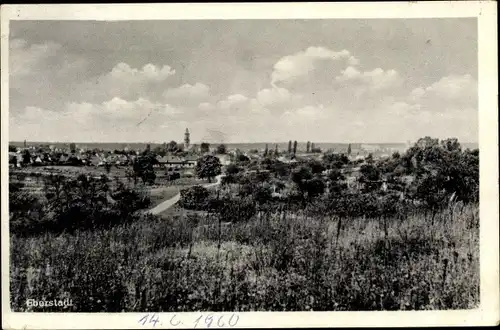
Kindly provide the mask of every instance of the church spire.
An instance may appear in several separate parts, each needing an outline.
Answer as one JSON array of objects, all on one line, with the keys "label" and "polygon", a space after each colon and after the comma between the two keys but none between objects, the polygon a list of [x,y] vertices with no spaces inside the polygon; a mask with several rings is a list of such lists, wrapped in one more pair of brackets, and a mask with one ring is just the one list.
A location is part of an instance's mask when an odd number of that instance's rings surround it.
[{"label": "church spire", "polygon": [[188,129],[189,128],[186,128],[184,140],[184,150],[188,150],[190,145],[190,133]]}]

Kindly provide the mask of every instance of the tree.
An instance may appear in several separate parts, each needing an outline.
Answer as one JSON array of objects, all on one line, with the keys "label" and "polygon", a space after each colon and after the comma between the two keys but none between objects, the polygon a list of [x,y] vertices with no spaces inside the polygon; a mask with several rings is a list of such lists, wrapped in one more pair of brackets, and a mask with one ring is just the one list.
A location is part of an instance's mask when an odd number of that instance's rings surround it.
[{"label": "tree", "polygon": [[315,177],[315,178],[305,181],[305,189],[307,193],[307,198],[309,201],[318,196],[324,193],[325,189],[325,185],[323,181],[319,178]]},{"label": "tree", "polygon": [[13,156],[13,157],[9,159],[9,164],[11,164],[15,166],[17,166],[18,161],[17,160],[17,156]]},{"label": "tree", "polygon": [[289,140],[288,145],[288,154],[291,154],[292,152],[292,142],[293,141]]},{"label": "tree", "polygon": [[293,144],[293,155],[296,155],[297,147],[297,141],[295,140]]},{"label": "tree", "polygon": [[250,158],[244,154],[240,154],[242,153],[238,154],[237,159],[238,162],[246,162],[250,161]]},{"label": "tree", "polygon": [[427,209],[431,211],[431,221],[433,222],[436,214],[440,210],[446,205],[447,197],[446,190],[444,187],[444,178],[438,174],[436,175],[426,174],[420,178],[414,183],[415,189],[416,187],[415,196],[416,198],[424,202]]},{"label": "tree", "polygon": [[290,167],[286,164],[276,159],[271,160],[270,158],[268,163],[266,159],[262,161],[262,166],[269,171],[277,176],[281,177],[285,177],[290,175]]},{"label": "tree", "polygon": [[271,200],[272,196],[272,192],[270,188],[271,187],[257,186],[253,192],[253,197],[255,201],[261,205],[265,204]]},{"label": "tree", "polygon": [[351,148],[351,144],[349,144],[347,150],[347,154],[350,155],[351,155],[351,150],[352,152]]},{"label": "tree", "polygon": [[340,169],[341,168],[349,163],[349,159],[346,155],[340,154],[329,153],[324,155],[324,161],[332,168],[336,168]]},{"label": "tree", "polygon": [[179,149],[179,147],[176,141],[172,140],[167,144],[166,149],[167,151],[172,153],[173,152],[177,152]]},{"label": "tree", "polygon": [[155,147],[154,152],[156,154],[159,156],[163,157],[167,155],[167,150],[165,146],[167,145],[165,143],[164,145]]},{"label": "tree", "polygon": [[309,165],[313,174],[320,174],[325,170],[325,166],[320,162],[315,160],[309,162]]},{"label": "tree", "polygon": [[372,153],[369,153],[367,157],[365,159],[366,163],[371,164],[373,164],[374,161]]},{"label": "tree", "polygon": [[378,181],[380,178],[380,172],[378,168],[372,164],[365,164],[361,166],[360,170],[361,176],[360,180],[364,182],[369,181]]},{"label": "tree", "polygon": [[222,144],[221,144],[219,145],[218,145],[216,150],[218,154],[226,154],[227,150],[227,149],[226,145]]},{"label": "tree", "polygon": [[268,154],[268,143],[267,145],[266,143],[264,152],[263,156],[266,157]]},{"label": "tree", "polygon": [[335,169],[331,169],[328,175],[329,188],[330,194],[339,194],[343,192],[347,187],[347,184],[341,181],[345,180],[345,176],[343,175],[339,169],[333,168]]},{"label": "tree", "polygon": [[156,180],[156,175],[153,166],[157,161],[155,157],[151,153],[147,153],[140,156],[134,161],[133,166],[134,175],[142,179],[143,183],[154,184],[155,178]]},{"label": "tree", "polygon": [[17,147],[13,145],[9,145],[8,147],[8,151],[11,152],[17,152]]},{"label": "tree", "polygon": [[265,182],[269,181],[270,177],[270,172],[266,171],[258,171],[254,173],[253,173],[250,178],[252,182],[253,183],[258,184],[262,184]]},{"label": "tree", "polygon": [[109,174],[111,170],[111,164],[108,162],[107,161],[104,165],[105,167],[106,173]]},{"label": "tree", "polygon": [[235,164],[229,164],[226,168],[226,173],[230,175],[234,175],[240,172],[240,167]]},{"label": "tree", "polygon": [[292,171],[292,180],[298,187],[301,191],[304,187],[304,182],[312,178],[312,173],[309,167],[303,166],[302,166]]},{"label": "tree", "polygon": [[460,143],[459,143],[457,138],[449,138],[445,140],[442,140],[440,143],[441,147],[447,151],[451,152],[458,151],[462,151]]},{"label": "tree", "polygon": [[210,150],[210,144],[206,142],[202,142],[200,146],[200,152],[203,153],[208,153]]},{"label": "tree", "polygon": [[310,152],[310,148],[311,146],[310,141],[307,141],[306,148],[306,152],[309,153]]},{"label": "tree", "polygon": [[219,158],[211,155],[205,155],[198,159],[196,167],[196,172],[199,178],[208,178],[209,182],[211,182],[213,178],[220,174],[221,174],[221,164]]},{"label": "tree", "polygon": [[199,185],[198,185],[184,189],[182,189],[180,193],[181,197],[179,203],[180,206],[186,209],[197,210],[203,210],[206,208],[209,195],[209,191],[205,188]]},{"label": "tree", "polygon": [[75,153],[76,149],[76,147],[75,143],[70,143],[70,149],[71,153]]},{"label": "tree", "polygon": [[328,179],[332,182],[342,180],[344,180],[344,177],[340,170],[336,168],[329,170]]},{"label": "tree", "polygon": [[30,150],[25,149],[22,156],[22,162],[23,164],[27,164],[31,163],[31,155],[29,151]]},{"label": "tree", "polygon": [[296,185],[299,191],[302,201],[304,207],[306,204],[306,199],[308,187],[308,181],[312,179],[312,174],[311,169],[307,166],[302,166],[292,171],[291,179]]},{"label": "tree", "polygon": [[275,146],[274,156],[277,157],[279,156],[278,145],[277,143]]}]

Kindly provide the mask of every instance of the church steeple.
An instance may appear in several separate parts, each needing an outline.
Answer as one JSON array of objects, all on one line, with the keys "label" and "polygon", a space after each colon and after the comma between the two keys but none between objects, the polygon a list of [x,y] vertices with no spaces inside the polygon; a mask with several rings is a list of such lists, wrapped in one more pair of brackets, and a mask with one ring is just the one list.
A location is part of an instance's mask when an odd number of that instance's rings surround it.
[{"label": "church steeple", "polygon": [[186,128],[184,140],[184,150],[188,150],[190,145],[190,133],[188,129],[189,128]]}]

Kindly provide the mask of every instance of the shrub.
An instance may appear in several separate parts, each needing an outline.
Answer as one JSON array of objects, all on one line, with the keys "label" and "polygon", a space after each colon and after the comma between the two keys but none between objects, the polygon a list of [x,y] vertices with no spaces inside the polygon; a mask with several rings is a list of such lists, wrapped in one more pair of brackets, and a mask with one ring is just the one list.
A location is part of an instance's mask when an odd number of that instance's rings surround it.
[{"label": "shrub", "polygon": [[209,191],[205,188],[199,185],[195,185],[195,186],[184,189],[182,189],[180,193],[181,195],[179,203],[180,206],[186,209],[195,210],[205,210],[207,207],[207,203],[209,195]]},{"label": "shrub", "polygon": [[179,172],[175,171],[173,172],[167,173],[166,178],[169,181],[173,181],[180,178],[181,176]]},{"label": "shrub", "polygon": [[[39,198],[27,192],[13,189],[10,201],[12,232],[22,236],[30,236],[45,232],[51,232],[60,233],[65,231],[70,232],[100,228],[106,228],[131,221],[136,219],[135,211],[149,206],[150,201],[147,193],[131,189],[122,184],[118,184],[115,189],[111,190],[108,184],[108,178],[104,175],[99,179],[88,177],[82,174],[75,179],[57,175],[51,175],[44,177],[44,185],[45,199]],[[21,201],[25,206],[20,205]]]},{"label": "shrub", "polygon": [[251,217],[255,215],[256,211],[256,207],[255,202],[251,197],[241,198],[234,198],[226,196],[216,201],[212,201],[211,204],[215,212],[219,214],[220,220],[224,222],[243,222],[248,221]]}]

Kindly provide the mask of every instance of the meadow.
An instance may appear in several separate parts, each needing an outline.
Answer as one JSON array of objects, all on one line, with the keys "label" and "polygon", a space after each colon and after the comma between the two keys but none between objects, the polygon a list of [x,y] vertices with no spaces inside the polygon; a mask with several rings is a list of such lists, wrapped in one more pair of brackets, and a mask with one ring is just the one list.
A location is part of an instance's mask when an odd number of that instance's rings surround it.
[{"label": "meadow", "polygon": [[[386,238],[380,222],[374,219],[355,218],[349,221],[336,240],[337,221],[330,218],[291,217],[285,214],[266,214],[248,221],[219,227],[217,219],[179,212],[167,218],[150,217],[134,223],[95,231],[80,231],[73,234],[49,234],[28,238],[11,237],[11,293],[13,310],[28,311],[25,302],[28,297],[71,297],[74,302],[73,310],[81,312],[158,311],[190,311],[205,310],[220,311],[383,310],[463,309],[476,307],[479,302],[479,236],[478,205],[465,208],[462,213],[455,212],[453,220],[449,222],[450,212],[444,211],[432,225],[421,216],[413,216],[403,221],[391,218]],[[35,311],[51,311],[47,308]]]}]

